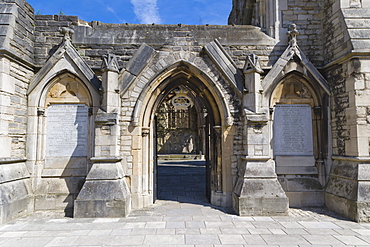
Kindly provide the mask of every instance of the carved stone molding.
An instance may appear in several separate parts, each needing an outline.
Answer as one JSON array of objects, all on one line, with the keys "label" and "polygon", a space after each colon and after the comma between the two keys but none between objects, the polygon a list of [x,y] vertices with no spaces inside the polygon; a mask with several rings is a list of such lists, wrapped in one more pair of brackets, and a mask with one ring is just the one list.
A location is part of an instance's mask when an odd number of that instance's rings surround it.
[{"label": "carved stone molding", "polygon": [[142,137],[146,137],[149,136],[150,133],[150,129],[148,128],[143,128],[142,131]]}]

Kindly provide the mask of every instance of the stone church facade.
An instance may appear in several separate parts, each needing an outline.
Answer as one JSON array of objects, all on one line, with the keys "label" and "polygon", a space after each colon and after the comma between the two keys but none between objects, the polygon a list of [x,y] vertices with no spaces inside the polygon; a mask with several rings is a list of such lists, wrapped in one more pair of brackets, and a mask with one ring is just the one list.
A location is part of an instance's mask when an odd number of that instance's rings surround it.
[{"label": "stone church facade", "polygon": [[234,0],[228,26],[159,25],[87,23],[75,16],[55,15],[35,15],[32,7],[25,0],[1,0],[0,8],[0,223],[4,223],[24,213],[40,210],[64,210],[75,217],[125,217],[131,210],[151,206],[156,200],[156,172],[158,156],[170,153],[204,157],[206,164],[206,196],[212,205],[233,208],[238,215],[284,215],[290,207],[324,206],[355,221],[369,222],[370,209],[370,2],[362,0],[318,0],[314,1],[282,0]]}]

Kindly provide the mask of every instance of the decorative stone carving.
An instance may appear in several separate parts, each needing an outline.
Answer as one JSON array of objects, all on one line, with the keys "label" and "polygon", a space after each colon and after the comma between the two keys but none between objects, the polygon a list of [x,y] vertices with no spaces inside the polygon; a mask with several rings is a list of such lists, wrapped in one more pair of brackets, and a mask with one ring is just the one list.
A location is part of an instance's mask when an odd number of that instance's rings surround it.
[{"label": "decorative stone carving", "polygon": [[69,40],[67,41],[71,41],[72,35],[74,34],[74,30],[70,29],[72,28],[65,27],[61,27],[60,29],[60,33],[64,35],[63,40],[65,41]]},{"label": "decorative stone carving", "polygon": [[277,86],[272,96],[272,105],[279,104],[277,103],[284,104],[308,104],[312,107],[314,107],[314,101],[312,93],[310,89],[303,83],[297,80],[296,78],[292,77],[293,78],[289,78],[284,82]]},{"label": "decorative stone carving", "polygon": [[52,103],[59,103],[63,102],[74,103],[85,103],[89,102],[89,98],[88,94],[82,85],[79,84],[79,82],[75,81],[70,77],[69,76],[62,78],[62,80],[61,81],[56,83],[49,91],[48,96],[47,94],[46,106],[50,105]]},{"label": "decorative stone carving", "polygon": [[350,0],[350,7],[353,8],[361,8],[362,7],[362,3],[361,0]]},{"label": "decorative stone carving", "polygon": [[38,108],[37,111],[37,115],[40,116],[44,116],[45,114],[45,109]]},{"label": "decorative stone carving", "polygon": [[104,71],[107,70],[117,72],[119,72],[119,67],[118,63],[117,58],[115,55],[111,54],[108,54],[103,56],[103,60],[101,69]]},{"label": "decorative stone carving", "polygon": [[285,98],[312,98],[312,96],[310,92],[307,88],[306,86],[299,82],[285,82],[283,88],[283,93],[282,97]]},{"label": "decorative stone carving", "polygon": [[299,36],[299,32],[296,27],[296,24],[291,24],[289,27],[289,32],[288,30],[287,35],[289,38],[289,45],[293,47],[297,46],[297,37]]},{"label": "decorative stone carving", "polygon": [[62,83],[58,83],[50,90],[49,95],[52,98],[56,98],[60,97],[65,94],[70,94],[72,96],[76,96],[76,93],[71,90],[71,86],[70,83],[65,84],[67,85],[60,84]]},{"label": "decorative stone carving", "polygon": [[182,88],[175,90],[176,95],[173,97],[171,102],[175,109],[176,110],[187,110],[188,108],[193,106],[193,102],[192,101],[187,95],[188,91],[186,89]]},{"label": "decorative stone carving", "polygon": [[247,55],[246,60],[243,71],[245,72],[250,71],[255,71],[259,73],[262,73],[263,71],[260,66],[259,60],[258,56],[252,53],[253,54]]}]

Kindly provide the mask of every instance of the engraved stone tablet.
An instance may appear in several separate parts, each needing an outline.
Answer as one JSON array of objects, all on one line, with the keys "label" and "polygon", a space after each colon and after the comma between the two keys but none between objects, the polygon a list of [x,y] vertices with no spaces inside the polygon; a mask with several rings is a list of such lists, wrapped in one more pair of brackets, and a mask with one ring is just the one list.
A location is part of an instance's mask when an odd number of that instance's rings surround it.
[{"label": "engraved stone tablet", "polygon": [[78,104],[54,104],[49,106],[47,110],[46,152],[46,157],[57,156],[87,156],[88,123],[88,108],[86,105]]},{"label": "engraved stone tablet", "polygon": [[312,121],[312,114],[311,107],[305,104],[295,105],[288,104],[286,105],[276,105],[274,113],[274,155],[313,155]]}]

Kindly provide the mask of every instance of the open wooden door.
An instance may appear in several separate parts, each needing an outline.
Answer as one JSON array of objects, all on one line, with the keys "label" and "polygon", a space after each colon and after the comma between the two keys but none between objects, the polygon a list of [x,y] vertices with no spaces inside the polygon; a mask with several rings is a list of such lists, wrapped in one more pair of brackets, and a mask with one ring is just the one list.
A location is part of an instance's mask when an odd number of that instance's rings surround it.
[{"label": "open wooden door", "polygon": [[155,115],[154,119],[153,130],[153,203],[157,200],[158,196],[158,166],[157,147],[157,118]]},{"label": "open wooden door", "polygon": [[211,141],[211,125],[209,119],[209,115],[205,116],[205,152],[206,164],[206,196],[209,202],[211,198],[211,172],[212,166],[211,157],[212,157],[210,153],[211,147],[210,149]]}]

